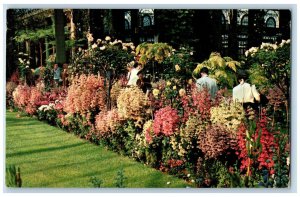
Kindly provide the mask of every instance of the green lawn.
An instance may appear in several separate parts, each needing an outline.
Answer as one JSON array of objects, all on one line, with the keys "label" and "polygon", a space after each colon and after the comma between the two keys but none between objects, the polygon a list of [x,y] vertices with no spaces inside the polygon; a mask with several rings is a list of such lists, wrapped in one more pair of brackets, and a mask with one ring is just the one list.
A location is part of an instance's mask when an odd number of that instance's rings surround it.
[{"label": "green lawn", "polygon": [[161,172],[128,158],[107,150],[103,147],[92,144],[84,139],[80,139],[76,136],[41,122],[34,118],[26,117],[16,118],[17,113],[6,111],[6,164],[14,164],[21,168],[21,175],[23,184],[22,187],[41,187],[78,188],[93,187],[90,181],[91,176],[95,176],[103,180],[102,187],[115,187],[115,178],[119,169],[124,169],[124,173],[127,178],[125,182],[125,187],[136,188],[166,188],[170,187],[183,188],[190,185],[183,180],[161,173]]}]

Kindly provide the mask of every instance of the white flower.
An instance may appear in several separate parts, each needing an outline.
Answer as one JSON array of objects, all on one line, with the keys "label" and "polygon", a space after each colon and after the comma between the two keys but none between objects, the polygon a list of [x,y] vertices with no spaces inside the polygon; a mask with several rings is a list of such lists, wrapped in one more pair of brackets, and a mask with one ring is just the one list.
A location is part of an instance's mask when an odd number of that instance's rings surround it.
[{"label": "white flower", "polygon": [[102,40],[101,39],[97,39],[96,43],[97,42],[99,44],[100,44]]},{"label": "white flower", "polygon": [[20,58],[18,58],[18,59],[20,63],[24,63],[24,61]]},{"label": "white flower", "polygon": [[125,46],[124,45],[122,49],[124,50],[127,50],[127,47]]},{"label": "white flower", "polygon": [[98,46],[97,45],[95,42],[92,46],[93,50],[94,49]]},{"label": "white flower", "polygon": [[29,68],[28,64],[26,67],[27,68]]},{"label": "white flower", "polygon": [[287,157],[286,160],[287,165],[289,166],[290,164],[290,157]]},{"label": "white flower", "polygon": [[80,48],[79,46],[78,51],[81,52],[82,50],[81,46]]},{"label": "white flower", "polygon": [[191,57],[193,54],[193,52],[190,52]]},{"label": "white flower", "polygon": [[172,182],[167,182],[167,186],[168,185]]},{"label": "white flower", "polygon": [[111,44],[114,45],[118,43],[118,41],[116,40]]},{"label": "white flower", "polygon": [[187,174],[187,177],[190,177],[190,174]]},{"label": "white flower", "polygon": [[105,48],[107,47],[104,46],[100,47],[100,50],[105,50]]},{"label": "white flower", "polygon": [[248,49],[245,53],[245,56],[248,57],[249,53]]},{"label": "white flower", "polygon": [[289,44],[291,40],[289,39],[285,42],[288,44]]},{"label": "white flower", "polygon": [[119,40],[116,42],[121,43],[122,43],[122,40]]},{"label": "white flower", "polygon": [[26,63],[26,64],[30,64],[30,63],[29,59]]},{"label": "white flower", "polygon": [[135,48],[135,46],[131,45],[130,47],[133,51]]},{"label": "white flower", "polygon": [[196,181],[192,179],[191,182],[194,183]]},{"label": "white flower", "polygon": [[106,41],[110,41],[111,39],[111,37],[107,36],[105,38]]}]

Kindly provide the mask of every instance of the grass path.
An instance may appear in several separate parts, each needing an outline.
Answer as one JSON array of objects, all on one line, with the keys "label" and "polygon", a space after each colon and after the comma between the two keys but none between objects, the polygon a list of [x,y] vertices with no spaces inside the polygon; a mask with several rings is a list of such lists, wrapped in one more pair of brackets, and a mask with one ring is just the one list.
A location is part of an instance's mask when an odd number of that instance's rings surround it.
[{"label": "grass path", "polygon": [[123,169],[126,177],[125,186],[131,188],[166,188],[170,187],[183,188],[189,185],[184,181],[175,177],[167,175],[124,156],[121,156],[102,147],[93,144],[76,136],[61,130],[59,128],[53,127],[34,118],[26,117],[16,118],[17,113],[6,111],[6,164],[14,164],[21,168],[21,174],[23,187],[44,187],[49,188],[53,187],[64,188],[80,188],[93,187],[90,181],[91,176],[95,176],[103,180],[102,187],[115,187],[115,178],[118,170]]}]

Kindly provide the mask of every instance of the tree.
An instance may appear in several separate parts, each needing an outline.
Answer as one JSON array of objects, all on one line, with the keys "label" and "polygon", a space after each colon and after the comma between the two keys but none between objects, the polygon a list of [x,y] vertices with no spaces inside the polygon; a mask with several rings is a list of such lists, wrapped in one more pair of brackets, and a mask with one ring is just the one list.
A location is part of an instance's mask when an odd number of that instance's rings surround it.
[{"label": "tree", "polygon": [[65,18],[64,13],[62,9],[55,9],[54,12],[55,33],[56,51],[56,62],[62,64],[66,62],[65,45],[64,25]]}]

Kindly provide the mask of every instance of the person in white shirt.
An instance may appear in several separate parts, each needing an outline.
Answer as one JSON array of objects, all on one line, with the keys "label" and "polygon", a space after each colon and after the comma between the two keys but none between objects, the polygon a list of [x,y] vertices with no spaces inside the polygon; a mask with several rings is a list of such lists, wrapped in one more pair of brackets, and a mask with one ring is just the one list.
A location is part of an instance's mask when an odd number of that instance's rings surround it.
[{"label": "person in white shirt", "polygon": [[249,107],[254,108],[252,109],[256,110],[258,109],[258,105],[254,102],[256,101],[259,102],[260,100],[260,95],[255,86],[256,85],[251,85],[244,81],[247,79],[247,75],[243,73],[241,75],[240,73],[237,77],[239,84],[233,88],[233,101],[236,102],[242,103],[245,110]]},{"label": "person in white shirt", "polygon": [[209,77],[208,76],[208,72],[209,74],[208,68],[204,67],[200,69],[200,72],[201,78],[197,79],[196,84],[197,88],[201,91],[203,88],[207,88],[209,92],[212,99],[214,99],[218,90],[217,83],[216,85],[216,80]]},{"label": "person in white shirt", "polygon": [[136,83],[139,77],[138,78],[138,73],[141,69],[141,65],[136,64],[138,63],[132,63],[132,62],[128,64],[127,68],[129,72],[128,71],[127,80],[128,78],[127,86],[136,86]]}]

